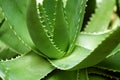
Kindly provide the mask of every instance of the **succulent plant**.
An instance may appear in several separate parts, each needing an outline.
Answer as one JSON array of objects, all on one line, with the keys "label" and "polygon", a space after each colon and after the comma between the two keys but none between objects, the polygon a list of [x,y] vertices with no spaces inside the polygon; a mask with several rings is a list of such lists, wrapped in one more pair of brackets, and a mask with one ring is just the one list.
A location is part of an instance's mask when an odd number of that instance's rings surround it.
[{"label": "succulent plant", "polygon": [[19,0],[0,0],[0,61],[0,74],[1,80],[120,80],[120,65],[119,60],[120,62],[120,26],[119,11],[120,4],[120,0],[62,0],[27,0],[23,1]]}]

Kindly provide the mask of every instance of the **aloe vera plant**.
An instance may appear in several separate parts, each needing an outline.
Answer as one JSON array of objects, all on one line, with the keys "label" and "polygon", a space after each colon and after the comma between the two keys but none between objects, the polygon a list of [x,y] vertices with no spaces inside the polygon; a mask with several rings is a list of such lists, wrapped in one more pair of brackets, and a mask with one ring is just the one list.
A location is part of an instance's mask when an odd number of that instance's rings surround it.
[{"label": "aloe vera plant", "polygon": [[100,0],[100,2],[97,0],[27,0],[23,1],[19,0],[0,0],[0,61],[0,80],[119,80],[120,78],[120,62],[119,64],[120,58],[120,23],[119,15],[120,0]]}]

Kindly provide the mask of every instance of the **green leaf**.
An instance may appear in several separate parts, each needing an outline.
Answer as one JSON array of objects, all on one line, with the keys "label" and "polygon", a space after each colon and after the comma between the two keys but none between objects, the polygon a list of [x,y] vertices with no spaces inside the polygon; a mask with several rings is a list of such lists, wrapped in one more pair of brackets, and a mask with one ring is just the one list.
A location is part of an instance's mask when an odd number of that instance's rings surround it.
[{"label": "green leaf", "polygon": [[[96,9],[95,14],[92,15],[94,16],[92,16],[90,21],[86,27],[85,30],[85,32],[101,32],[107,30],[107,29],[109,26],[110,21],[111,19],[111,15],[112,15],[115,4],[115,0],[103,0],[100,6]],[[108,5],[107,6],[107,7],[104,6]]]},{"label": "green leaf", "polygon": [[11,58],[16,56],[18,54],[14,52],[8,47],[3,43],[0,41],[0,60],[10,59]]},{"label": "green leaf", "polygon": [[76,45],[80,46],[79,45],[90,50],[94,50],[101,42],[103,40],[114,30],[109,30],[109,31],[98,33],[89,33],[83,32],[79,33],[79,35],[77,39],[76,44]]},{"label": "green leaf", "polygon": [[90,78],[89,80],[110,80],[110,79],[104,76],[93,74],[92,75],[91,73]]},{"label": "green leaf", "polygon": [[104,69],[105,69],[116,72],[120,72],[120,62],[119,64],[120,58],[119,59],[120,56],[120,51],[115,54],[107,58],[103,61],[96,65],[96,67],[98,67]]},{"label": "green leaf", "polygon": [[[48,21],[47,24],[48,22],[50,29],[51,27],[51,32],[55,31],[54,30],[55,23],[55,19],[56,7],[55,9],[56,5],[56,0],[43,0],[43,6],[44,10],[46,13],[48,20]],[[48,4],[49,4],[49,5],[48,6]]]},{"label": "green leaf", "polygon": [[56,12],[55,25],[54,34],[53,38],[55,41],[56,45],[64,51],[67,51],[68,46],[69,42],[68,28],[68,26],[66,22],[64,13],[62,0],[58,0],[57,3],[56,8]]},{"label": "green leaf", "polygon": [[6,17],[8,21],[11,26],[11,30],[12,29],[15,34],[16,32],[16,35],[20,37],[27,45],[30,45],[30,47],[34,48],[34,45],[31,39],[27,30],[26,19],[26,12],[27,8],[28,0],[23,1],[19,0],[11,0],[13,1],[7,0],[1,0],[1,4],[3,12],[4,12],[5,16]]},{"label": "green leaf", "polygon": [[68,25],[70,40],[70,45],[71,43],[70,48],[68,52],[70,54],[73,49],[75,45],[75,42],[78,36],[80,30],[82,26],[84,16],[85,10],[86,0],[68,0],[66,1],[65,12],[65,17]]},{"label": "green leaf", "polygon": [[56,68],[52,67],[54,66],[50,66],[52,65],[47,62],[49,61],[47,61],[41,57],[32,52],[29,53],[25,55],[23,55],[14,59],[13,59],[6,61],[1,61],[0,64],[0,75],[3,80],[27,80],[25,79],[32,80],[39,80],[43,78],[49,73]]},{"label": "green leaf", "polygon": [[88,73],[90,74],[94,74],[107,77],[111,79],[109,80],[113,79],[118,80],[120,79],[119,74],[120,76],[120,73],[115,72],[103,69],[92,67],[90,68],[88,68]]},{"label": "green leaf", "polygon": [[38,15],[36,5],[39,7],[39,4],[38,6],[35,0],[30,0],[28,9],[27,18],[28,29],[32,39],[38,49],[45,55],[50,58],[58,58],[62,57],[65,53],[58,48],[55,44],[53,40],[54,39],[50,39],[51,36],[47,35],[47,33],[45,29],[44,28],[44,27],[40,21],[41,20],[39,16]]},{"label": "green leaf", "polygon": [[[87,6],[85,11],[84,22],[83,20],[83,25],[82,29],[84,29],[84,28],[87,24],[90,19],[90,18],[95,11],[96,7],[96,0],[88,0],[87,5],[86,3]],[[92,5],[92,6],[91,7],[91,5]]]},{"label": "green leaf", "polygon": [[54,60],[49,60],[53,66],[54,66],[59,69],[64,70],[68,70],[74,67],[78,64],[81,63],[89,54],[90,52],[91,51],[82,47],[76,46],[74,49],[74,50],[71,55],[64,57],[60,59]]},{"label": "green leaf", "polygon": [[88,75],[87,69],[82,69],[78,70],[78,80],[89,80]]},{"label": "green leaf", "polygon": [[111,55],[106,56],[108,57],[112,56],[120,51],[120,42],[117,47],[114,49],[113,50],[110,54]]},{"label": "green leaf", "polygon": [[0,41],[4,42],[5,44],[11,48],[16,52],[19,54],[29,53],[27,52],[31,51],[31,49],[21,40],[22,39],[18,37],[20,36],[15,35],[15,34],[11,29],[10,30],[11,26],[7,21],[5,21],[0,29]]},{"label": "green leaf", "polygon": [[44,79],[42,80],[90,80],[88,79],[87,70],[86,69],[82,69],[82,70],[68,71],[56,70],[51,73]]},{"label": "green leaf", "polygon": [[78,80],[78,78],[77,73],[78,75],[77,71],[64,71],[60,70],[56,70],[51,73],[44,79],[42,80]]},{"label": "green leaf", "polygon": [[[54,66],[60,69],[65,70],[71,70],[84,68],[92,66],[103,60],[106,56],[110,54],[114,48],[118,45],[119,42],[120,44],[120,35],[119,37],[120,31],[120,27],[118,27],[115,31],[110,34],[106,39],[102,41],[100,45],[92,51],[89,50],[81,47],[82,46],[76,46],[74,49],[74,50],[71,55],[68,56],[61,59],[55,60],[49,60]],[[102,46],[107,46],[105,47]]]}]

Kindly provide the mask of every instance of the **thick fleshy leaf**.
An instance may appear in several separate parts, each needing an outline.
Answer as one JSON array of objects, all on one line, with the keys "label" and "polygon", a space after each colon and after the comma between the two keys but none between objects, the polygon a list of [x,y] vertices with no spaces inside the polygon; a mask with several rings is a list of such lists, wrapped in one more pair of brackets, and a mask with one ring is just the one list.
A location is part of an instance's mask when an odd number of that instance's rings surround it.
[{"label": "thick fleshy leaf", "polygon": [[92,73],[89,77],[89,80],[109,80],[111,79],[104,76],[93,74]]},{"label": "thick fleshy leaf", "polygon": [[[96,0],[88,0],[86,9],[85,12],[86,10],[83,23],[82,31],[86,25],[90,19],[90,18],[95,11],[96,7]],[[92,5],[92,6],[91,7],[91,5]]]},{"label": "thick fleshy leaf", "polygon": [[8,47],[3,43],[0,41],[0,60],[4,60],[9,59],[16,56],[18,54],[14,52]]},{"label": "thick fleshy leaf", "polygon": [[118,80],[120,79],[120,75],[119,77],[120,73],[115,72],[103,69],[92,67],[93,68],[88,68],[88,73],[90,74],[94,74],[107,77],[111,80],[111,79],[115,80],[113,79]]},{"label": "thick fleshy leaf", "polygon": [[78,64],[82,62],[86,57],[87,56],[88,56],[90,52],[91,51],[82,47],[78,47],[78,46],[74,48],[74,50],[71,55],[70,55],[66,57],[60,58],[62,59],[53,60],[49,60],[53,66],[54,66],[59,69],[63,70],[67,70],[72,68],[76,66]]},{"label": "thick fleshy leaf", "polygon": [[120,51],[120,42],[117,47],[112,51],[110,55],[109,55],[106,57],[112,56],[118,52]]},{"label": "thick fleshy leaf", "polygon": [[[51,63],[56,67],[60,69],[67,70],[71,70],[83,68],[92,66],[103,60],[106,56],[110,54],[114,48],[118,45],[119,42],[120,44],[120,35],[119,37],[120,31],[120,27],[118,27],[115,31],[108,36],[105,40],[103,40],[101,44],[91,52],[90,50],[83,48],[79,46],[75,47],[74,50],[71,55],[68,56],[61,59],[55,60],[50,60]],[[105,46],[107,47],[102,47]]]},{"label": "thick fleshy leaf", "polygon": [[82,69],[78,70],[78,80],[89,80],[88,75],[87,69],[85,68],[86,69]]},{"label": "thick fleshy leaf", "polygon": [[[28,48],[30,47],[28,46],[23,42],[25,41],[21,41],[23,40],[10,28],[12,28],[10,24],[9,25],[8,21],[4,20],[4,16],[1,8],[0,14],[1,18],[0,19],[2,20],[0,26],[1,26],[0,31],[0,40],[6,44],[16,52],[20,54],[23,54],[28,52],[32,49]],[[6,50],[9,52],[9,49],[6,49],[4,52],[5,54]]]},{"label": "thick fleshy leaf", "polygon": [[88,77],[87,70],[86,69],[82,69],[82,70],[68,71],[56,70],[51,73],[47,76],[46,77],[46,78],[42,80],[89,80]]},{"label": "thick fleshy leaf", "polygon": [[54,34],[53,38],[57,46],[64,51],[67,51],[68,46],[69,42],[68,28],[67,22],[66,22],[64,13],[63,4],[62,0],[58,0],[57,2],[56,9],[56,13],[55,17],[56,15],[55,22]]},{"label": "thick fleshy leaf", "polygon": [[87,0],[68,0],[66,1],[65,10],[65,17],[67,21],[69,28],[67,29],[69,29],[70,43],[70,45],[71,43],[70,48],[68,52],[69,53],[73,50],[75,43],[76,40],[78,36],[80,30],[82,26],[84,15],[85,11],[85,7],[86,3]]},{"label": "thick fleshy leaf", "polygon": [[[80,63],[82,64],[80,64],[75,68],[79,68],[81,65],[81,69],[82,67],[85,68],[83,67],[88,67],[96,64],[103,60],[105,57],[111,53],[113,49],[115,49],[120,42],[120,35],[119,37],[120,31],[120,27],[119,27],[113,32],[104,40],[102,42],[97,48],[93,50],[89,56]],[[105,46],[107,47],[102,47]],[[101,54],[102,52],[102,56]]]},{"label": "thick fleshy leaf", "polygon": [[12,29],[15,34],[16,32],[17,37],[18,35],[20,39],[21,38],[27,45],[31,45],[29,46],[34,48],[34,45],[30,37],[27,29],[26,20],[26,12],[27,8],[28,0],[23,1],[19,0],[11,0],[13,1],[7,0],[1,0],[1,3],[2,9],[4,13],[6,18],[11,26],[11,30]]},{"label": "thick fleshy leaf", "polygon": [[54,71],[48,75],[49,76],[42,80],[78,80],[78,76],[76,75],[78,75],[77,71],[64,71],[60,70],[56,70]]},{"label": "thick fleshy leaf", "polygon": [[120,58],[119,59],[120,55],[120,51],[115,54],[107,58],[103,61],[96,65],[96,67],[98,67],[102,69],[107,69],[111,71],[118,72],[120,72],[120,62],[119,64]]},{"label": "thick fleshy leaf", "polygon": [[53,70],[55,69],[50,63],[38,55],[34,54],[36,53],[30,52],[29,54],[23,55],[14,59],[13,59],[6,61],[1,61],[0,64],[0,75],[3,80],[27,80],[25,79],[32,80],[39,80],[43,78],[49,73]]},{"label": "thick fleshy leaf", "polygon": [[[46,10],[42,4],[41,3],[37,3],[38,5],[38,9],[37,10],[40,21],[42,25],[47,32],[47,35],[51,37],[52,39],[53,35],[53,30],[54,32],[53,25],[52,27],[49,21],[50,20],[47,14]],[[36,4],[36,6],[37,6],[37,5]],[[55,23],[54,22],[54,24],[55,24]]]},{"label": "thick fleshy leaf", "polygon": [[[52,31],[54,30],[55,21],[55,17],[56,9],[55,10],[56,4],[56,0],[43,0],[43,7],[45,10],[47,17],[48,15],[48,21],[50,22],[48,22],[50,26]],[[48,4],[49,4],[49,5],[48,6]]]},{"label": "thick fleshy leaf", "polygon": [[[85,30],[87,32],[101,32],[107,30],[107,29],[109,26],[109,24],[111,20],[111,15],[112,15],[115,4],[115,0],[103,0],[101,5],[96,9],[95,14],[92,15],[94,16],[92,16],[90,21],[86,27]],[[104,6],[108,5],[107,6],[107,7]]]},{"label": "thick fleshy leaf", "polygon": [[94,50],[98,45],[99,43],[100,45],[101,41],[105,39],[112,31],[112,30],[108,31],[99,33],[89,33],[83,32],[79,33],[79,35],[76,42],[76,45],[79,45],[90,50]]},{"label": "thick fleshy leaf", "polygon": [[16,52],[20,54],[28,53],[31,49],[21,40],[22,39],[18,37],[20,36],[17,36],[11,29],[10,30],[11,26],[7,21],[5,21],[0,29],[0,40],[5,43],[5,44],[11,48]]},{"label": "thick fleshy leaf", "polygon": [[47,33],[44,28],[45,27],[41,25],[43,24],[39,21],[41,20],[38,14],[40,13],[37,13],[37,7],[36,6],[40,7],[39,6],[39,3],[37,4],[36,0],[30,0],[28,9],[27,18],[28,29],[32,39],[35,44],[40,51],[45,55],[50,58],[58,58],[62,57],[65,53],[63,52],[57,47],[56,46],[52,38],[52,40],[51,40],[49,35],[47,35]]}]

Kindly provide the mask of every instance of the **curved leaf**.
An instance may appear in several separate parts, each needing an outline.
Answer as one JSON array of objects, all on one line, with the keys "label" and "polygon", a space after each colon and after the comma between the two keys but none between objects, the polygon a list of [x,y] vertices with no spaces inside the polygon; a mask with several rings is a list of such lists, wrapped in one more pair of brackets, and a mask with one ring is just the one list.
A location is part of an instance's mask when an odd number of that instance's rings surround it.
[{"label": "curved leaf", "polygon": [[94,50],[98,45],[99,43],[100,45],[101,41],[105,39],[112,31],[113,30],[109,30],[109,31],[97,33],[91,33],[81,32],[78,37],[76,43],[76,45],[80,46],[79,45],[90,50]]},{"label": "curved leaf", "polygon": [[119,59],[120,56],[120,51],[115,54],[107,58],[95,66],[103,69],[105,69],[116,72],[120,72],[120,62],[119,64],[120,58]]},{"label": "curved leaf", "polygon": [[68,46],[69,42],[68,28],[68,25],[67,24],[64,15],[65,17],[64,13],[62,0],[58,0],[57,2],[56,9],[56,14],[55,23],[54,34],[53,38],[57,46],[63,50],[63,51],[67,51]]},{"label": "curved leaf", "polygon": [[88,80],[109,80],[111,79],[104,76],[97,75],[93,74],[91,74],[89,78],[91,78]]},{"label": "curved leaf", "polygon": [[[91,52],[90,50],[83,48],[79,46],[75,47],[75,48],[71,55],[68,56],[61,59],[55,60],[50,60],[51,63],[56,67],[63,70],[71,70],[84,68],[92,66],[103,60],[106,56],[110,54],[114,48],[118,45],[119,42],[120,44],[120,35],[119,37],[120,31],[120,27],[118,27],[115,31],[110,34],[105,40],[103,40],[101,44]],[[105,46],[107,47],[102,47]]]},{"label": "curved leaf", "polygon": [[32,80],[39,80],[43,78],[49,73],[53,70],[54,70],[54,67],[52,66],[44,59],[32,52],[28,53],[30,54],[19,56],[21,57],[17,57],[16,59],[14,59],[6,61],[1,61],[0,64],[0,75],[3,80],[27,80],[25,79]]},{"label": "curved leaf", "polygon": [[[97,8],[95,12],[96,13],[92,15],[94,16],[92,16],[90,21],[86,27],[85,30],[85,32],[101,32],[107,30],[107,29],[109,26],[110,21],[111,19],[111,15],[112,15],[115,4],[115,0],[103,0],[101,5],[99,5],[101,6]],[[107,6],[107,7],[104,6],[108,5]]]},{"label": "curved leaf", "polygon": [[38,51],[35,46],[30,37],[27,29],[26,20],[26,13],[28,2],[28,0],[23,1],[19,0],[14,0],[12,1],[8,0],[4,1],[6,0],[1,0],[1,6],[3,11],[5,15],[5,17],[10,25],[11,25],[10,28],[15,36],[19,38],[20,41],[21,39],[22,43],[23,43],[29,48],[30,48],[35,51],[38,52]]},{"label": "curved leaf", "polygon": [[26,45],[23,41],[22,43],[22,40],[17,36],[16,36],[10,28],[11,27],[7,21],[5,21],[0,29],[0,40],[6,44],[8,46],[13,49],[13,50],[19,54],[29,53],[28,52],[32,50],[27,46]]},{"label": "curved leaf", "polygon": [[26,43],[32,46],[33,46],[33,44],[27,30],[26,19],[26,13],[28,0],[23,1],[19,0],[12,0],[14,1],[7,0],[3,0],[1,1],[2,5],[1,3],[3,11],[8,21],[12,27],[12,29],[15,33],[16,31],[16,34],[20,37],[21,37],[22,40]]},{"label": "curved leaf", "polygon": [[44,79],[42,80],[77,80],[77,71],[66,71],[56,70],[51,73]]},{"label": "curved leaf", "polygon": [[80,30],[82,26],[84,15],[85,11],[85,7],[86,3],[87,0],[68,0],[66,1],[65,10],[65,17],[68,25],[70,40],[70,48],[68,52],[69,55],[72,51],[75,45],[75,42],[78,36]]},{"label": "curved leaf", "polygon": [[40,51],[45,55],[50,58],[58,58],[62,57],[65,53],[63,52],[59,49],[58,49],[54,43],[53,38],[51,41],[49,34],[48,36],[46,31],[45,33],[44,27],[43,27],[41,22],[40,21],[40,17],[38,15],[36,5],[39,7],[39,4],[38,6],[35,0],[30,0],[28,9],[27,18],[28,29],[32,39],[35,44]]},{"label": "curved leaf", "polygon": [[120,78],[119,76],[120,74],[116,72],[108,71],[110,70],[101,69],[93,67],[92,68],[88,68],[88,73],[90,74],[94,74],[107,77],[111,80],[111,79],[115,80],[119,80]]},{"label": "curved leaf", "polygon": [[[54,30],[55,22],[55,18],[56,8],[55,10],[56,4],[56,0],[43,0],[43,6],[45,10],[47,15],[48,15],[49,22],[48,22],[52,30]],[[48,6],[48,4],[49,4],[49,5]]]},{"label": "curved leaf", "polygon": [[11,58],[16,56],[18,54],[14,52],[8,47],[3,43],[0,41],[0,60],[10,59]]}]

